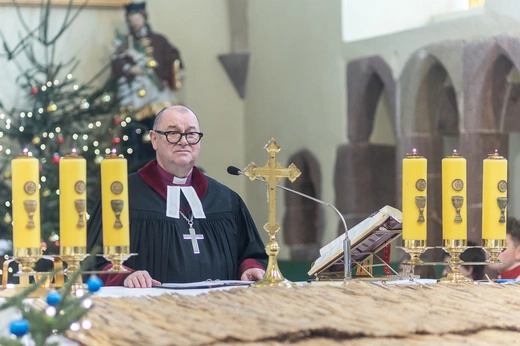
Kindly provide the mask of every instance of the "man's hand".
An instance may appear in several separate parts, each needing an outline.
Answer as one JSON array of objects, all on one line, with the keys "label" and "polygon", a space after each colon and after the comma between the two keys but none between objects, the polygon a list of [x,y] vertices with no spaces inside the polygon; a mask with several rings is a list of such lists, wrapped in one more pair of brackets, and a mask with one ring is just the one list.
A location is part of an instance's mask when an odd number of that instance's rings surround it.
[{"label": "man's hand", "polygon": [[153,279],[147,271],[141,270],[143,271],[136,271],[129,275],[127,277],[124,281],[124,286],[130,288],[149,288],[153,286],[162,285],[159,281]]},{"label": "man's hand", "polygon": [[264,270],[257,268],[251,268],[244,271],[244,272],[241,277],[242,282],[243,281],[254,281],[261,280],[265,274],[265,270]]}]

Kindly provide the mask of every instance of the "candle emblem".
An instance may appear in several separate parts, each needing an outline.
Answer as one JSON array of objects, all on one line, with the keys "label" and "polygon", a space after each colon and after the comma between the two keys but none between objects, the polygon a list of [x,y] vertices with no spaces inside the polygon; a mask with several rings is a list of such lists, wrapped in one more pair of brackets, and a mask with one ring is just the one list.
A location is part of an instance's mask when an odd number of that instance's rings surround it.
[{"label": "candle emblem", "polygon": [[[75,208],[78,213],[78,221],[76,226],[77,228],[81,228],[85,226],[84,218],[86,209],[86,200],[84,199],[76,199],[74,202]],[[86,184],[83,180],[78,180],[74,186],[74,190],[79,194],[83,194],[86,190]]]},{"label": "candle emblem", "polygon": [[464,202],[464,198],[461,196],[453,196],[451,197],[452,201],[452,204],[455,209],[456,212],[454,220],[455,223],[460,223],[463,221],[460,212]]},{"label": "candle emblem", "polygon": [[[111,203],[112,210],[114,211],[116,218],[114,225],[114,228],[122,228],[123,226],[120,219],[120,216],[124,206],[124,201],[122,200],[112,200]],[[116,195],[118,195],[122,193],[123,189],[123,185],[120,181],[116,181],[111,184],[110,188],[112,192]]]},{"label": "candle emblem", "polygon": [[507,197],[497,197],[497,203],[499,207],[501,212],[499,220],[499,223],[505,223],[505,209],[507,205]]},{"label": "candle emblem", "polygon": [[424,210],[426,202],[426,197],[424,196],[416,196],[415,198],[416,206],[418,207],[419,211],[419,215],[417,221],[417,222],[421,223],[425,222],[424,214]]},{"label": "candle emblem", "polygon": [[84,220],[84,216],[86,207],[86,201],[83,199],[79,199],[74,201],[75,208],[78,213],[78,221],[76,225],[77,228],[81,228],[85,226]]},{"label": "candle emblem", "polygon": [[[26,227],[27,228],[31,228],[29,229],[35,228],[34,218],[34,214],[36,210],[37,205],[37,201],[35,200],[24,200],[24,208],[25,210],[28,214],[28,221]],[[29,195],[33,195],[36,191],[36,185],[34,182],[30,181],[24,184],[24,191]]]}]

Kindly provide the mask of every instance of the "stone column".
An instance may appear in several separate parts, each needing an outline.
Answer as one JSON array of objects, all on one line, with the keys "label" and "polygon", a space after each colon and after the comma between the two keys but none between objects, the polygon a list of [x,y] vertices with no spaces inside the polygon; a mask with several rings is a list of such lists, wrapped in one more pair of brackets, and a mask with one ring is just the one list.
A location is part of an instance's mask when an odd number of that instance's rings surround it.
[{"label": "stone column", "polygon": [[[352,227],[374,212],[386,205],[395,205],[395,148],[391,146],[375,145],[366,142],[356,142],[340,146],[337,151],[334,182],[336,199],[335,205],[345,217],[348,227]],[[340,223],[338,230],[339,235],[344,231]]]}]

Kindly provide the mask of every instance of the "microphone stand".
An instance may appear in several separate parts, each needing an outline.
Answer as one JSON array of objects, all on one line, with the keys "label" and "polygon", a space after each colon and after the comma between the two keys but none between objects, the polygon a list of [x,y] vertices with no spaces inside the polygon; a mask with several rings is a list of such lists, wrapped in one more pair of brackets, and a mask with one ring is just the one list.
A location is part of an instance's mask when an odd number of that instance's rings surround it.
[{"label": "microphone stand", "polygon": [[[341,220],[345,231],[345,238],[343,242],[344,256],[344,281],[348,281],[352,280],[351,259],[351,241],[348,234],[348,228],[345,219],[340,211],[333,205],[297,191],[277,184],[276,187],[296,194],[314,201],[318,203],[326,205],[334,210]],[[258,177],[254,179],[266,183],[264,179]],[[244,174],[239,169],[238,174]]]}]

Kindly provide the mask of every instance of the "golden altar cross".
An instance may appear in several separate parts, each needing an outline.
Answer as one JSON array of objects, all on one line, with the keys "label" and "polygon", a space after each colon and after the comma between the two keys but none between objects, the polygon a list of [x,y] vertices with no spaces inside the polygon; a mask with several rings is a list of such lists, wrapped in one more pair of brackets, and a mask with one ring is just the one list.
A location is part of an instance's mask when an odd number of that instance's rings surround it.
[{"label": "golden altar cross", "polygon": [[283,168],[276,160],[276,155],[281,149],[273,137],[264,147],[269,156],[268,161],[263,167],[258,167],[253,163],[249,164],[244,170],[244,174],[252,180],[261,178],[268,184],[268,222],[264,225],[264,229],[269,233],[270,241],[266,247],[266,251],[269,256],[269,260],[267,269],[263,279],[256,282],[253,286],[257,287],[280,286],[292,287],[294,284],[283,277],[278,267],[277,260],[277,255],[280,249],[275,239],[276,234],[279,230],[280,226],[276,220],[276,188],[278,181],[282,178],[287,178],[292,182],[300,176],[301,172],[293,163],[287,168]]}]

